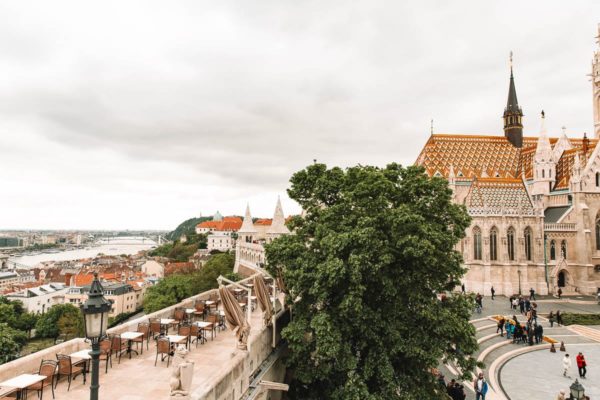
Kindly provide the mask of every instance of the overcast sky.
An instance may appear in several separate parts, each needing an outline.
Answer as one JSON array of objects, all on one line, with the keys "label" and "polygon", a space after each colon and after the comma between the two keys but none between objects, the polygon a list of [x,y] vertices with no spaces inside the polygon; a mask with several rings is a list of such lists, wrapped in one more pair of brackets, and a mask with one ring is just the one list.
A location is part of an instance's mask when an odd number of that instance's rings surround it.
[{"label": "overcast sky", "polygon": [[173,229],[183,219],[220,210],[222,214],[242,214],[248,201],[255,216],[270,217],[280,194],[286,215],[300,210],[285,194],[290,175],[315,160],[333,165],[413,163],[428,137],[431,117],[437,133],[502,134],[502,114],[508,90],[508,53],[513,50],[518,98],[525,114],[525,134],[537,135],[540,110],[545,109],[550,134],[556,136],[564,124],[573,138],[592,131],[591,85],[588,78],[600,14],[600,1],[451,1],[188,1],[115,1],[89,2],[83,1],[0,2],[0,229],[21,228]]}]

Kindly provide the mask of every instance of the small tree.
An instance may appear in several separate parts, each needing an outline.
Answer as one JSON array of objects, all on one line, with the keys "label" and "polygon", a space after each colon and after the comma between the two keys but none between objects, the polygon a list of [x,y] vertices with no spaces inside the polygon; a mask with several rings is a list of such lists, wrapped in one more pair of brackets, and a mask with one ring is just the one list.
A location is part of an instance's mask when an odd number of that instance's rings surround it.
[{"label": "small tree", "polygon": [[10,361],[17,357],[20,350],[21,346],[15,338],[14,331],[8,325],[4,323],[0,323],[0,364]]},{"label": "small tree", "polygon": [[428,399],[443,398],[431,370],[441,361],[453,359],[467,377],[476,361],[469,356],[477,347],[474,328],[468,323],[471,307],[466,297],[449,295],[445,301],[439,301],[435,294],[453,289],[465,271],[461,266],[461,256],[454,248],[471,222],[464,207],[452,203],[446,180],[426,177],[422,168],[391,164],[384,168],[357,166],[345,170],[314,164],[293,175],[288,195],[302,206],[306,216],[294,218],[290,224],[294,234],[280,237],[265,247],[270,271],[283,279],[292,301],[294,317],[282,334],[288,342],[290,353],[287,362],[294,377],[290,395],[300,399]]}]

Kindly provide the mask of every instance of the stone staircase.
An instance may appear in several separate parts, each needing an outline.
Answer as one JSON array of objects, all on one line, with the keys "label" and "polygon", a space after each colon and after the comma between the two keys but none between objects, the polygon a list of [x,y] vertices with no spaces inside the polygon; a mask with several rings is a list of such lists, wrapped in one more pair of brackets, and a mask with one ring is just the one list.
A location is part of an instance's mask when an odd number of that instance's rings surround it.
[{"label": "stone staircase", "polygon": [[[511,340],[506,339],[506,334],[502,337],[496,332],[497,326],[497,321],[492,317],[484,317],[470,321],[476,327],[476,336],[478,341],[479,347],[478,351],[474,355],[477,359],[485,364],[485,368],[476,372],[483,372],[490,388],[486,399],[491,400],[507,400],[499,386],[499,379],[498,374],[502,363],[497,362],[502,360],[512,358],[512,354],[516,354],[533,350],[538,349],[542,346],[549,347],[549,343],[535,345],[531,346],[524,344],[513,344]],[[559,342],[563,339],[574,337],[580,335],[575,335],[568,329],[564,327],[558,328],[559,327],[550,328],[550,324],[545,318],[539,317],[538,322],[544,327],[544,334],[547,339]],[[440,368],[448,380],[457,378],[458,368],[454,365],[445,365]],[[463,382],[468,400],[475,399],[475,394],[472,388],[472,380]],[[555,332],[566,335],[563,337],[552,338]],[[490,371],[490,367],[496,362],[495,368]],[[519,322],[523,322],[526,318],[522,317]],[[512,318],[506,314],[505,318]],[[596,332],[600,335],[600,331]]]}]

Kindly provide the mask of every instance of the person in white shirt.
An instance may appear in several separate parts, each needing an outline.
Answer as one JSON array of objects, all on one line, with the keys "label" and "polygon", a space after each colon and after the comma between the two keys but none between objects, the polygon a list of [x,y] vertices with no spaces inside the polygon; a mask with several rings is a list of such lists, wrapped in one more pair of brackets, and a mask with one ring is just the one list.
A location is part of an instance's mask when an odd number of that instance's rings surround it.
[{"label": "person in white shirt", "polygon": [[569,354],[565,354],[565,355],[562,361],[563,369],[563,376],[567,376],[569,370],[572,364],[571,357],[570,359]]}]

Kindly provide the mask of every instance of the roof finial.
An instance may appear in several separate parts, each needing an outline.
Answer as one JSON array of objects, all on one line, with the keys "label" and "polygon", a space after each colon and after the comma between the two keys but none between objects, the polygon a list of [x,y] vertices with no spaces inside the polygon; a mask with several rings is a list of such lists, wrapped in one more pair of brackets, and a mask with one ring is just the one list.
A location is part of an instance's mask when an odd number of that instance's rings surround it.
[{"label": "roof finial", "polygon": [[545,118],[545,113],[543,109],[541,112],[541,117],[544,118]]},{"label": "roof finial", "polygon": [[511,49],[509,57],[509,64],[512,72],[513,62],[513,53]]},{"label": "roof finial", "polygon": [[434,121],[435,120],[431,119],[430,126],[430,134],[433,135],[434,131]]},{"label": "roof finial", "polygon": [[563,133],[563,135],[567,136],[566,135],[566,126],[563,125],[561,128]]}]

